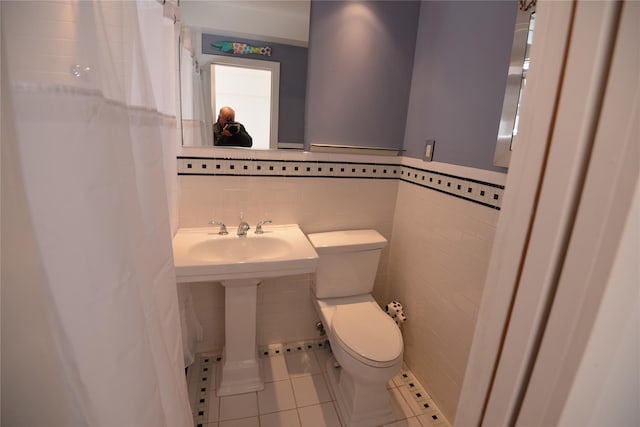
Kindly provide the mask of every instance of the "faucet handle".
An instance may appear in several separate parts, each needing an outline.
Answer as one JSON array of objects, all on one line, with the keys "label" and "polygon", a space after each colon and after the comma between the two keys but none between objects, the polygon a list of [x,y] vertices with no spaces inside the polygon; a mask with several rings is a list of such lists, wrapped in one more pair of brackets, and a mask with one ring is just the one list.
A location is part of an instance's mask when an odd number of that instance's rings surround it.
[{"label": "faucet handle", "polygon": [[268,224],[272,224],[272,221],[270,220],[262,220],[261,222],[260,220],[256,226],[255,234],[263,234],[264,232],[262,228],[263,225]]},{"label": "faucet handle", "polygon": [[208,222],[211,225],[216,225],[220,226],[220,228],[218,234],[221,235],[227,235],[228,233],[227,229],[225,224],[219,221],[212,220]]}]

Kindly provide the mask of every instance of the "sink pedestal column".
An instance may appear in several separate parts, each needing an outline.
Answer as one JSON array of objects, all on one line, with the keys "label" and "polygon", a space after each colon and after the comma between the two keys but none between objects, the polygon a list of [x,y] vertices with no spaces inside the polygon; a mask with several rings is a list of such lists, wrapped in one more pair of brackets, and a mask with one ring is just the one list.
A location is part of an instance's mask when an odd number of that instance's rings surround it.
[{"label": "sink pedestal column", "polygon": [[264,389],[264,383],[261,376],[259,361],[257,357],[256,330],[257,285],[261,281],[257,279],[235,279],[221,281],[225,289],[225,346],[222,359],[221,367],[218,372],[218,380],[217,395],[221,396],[245,393]]}]

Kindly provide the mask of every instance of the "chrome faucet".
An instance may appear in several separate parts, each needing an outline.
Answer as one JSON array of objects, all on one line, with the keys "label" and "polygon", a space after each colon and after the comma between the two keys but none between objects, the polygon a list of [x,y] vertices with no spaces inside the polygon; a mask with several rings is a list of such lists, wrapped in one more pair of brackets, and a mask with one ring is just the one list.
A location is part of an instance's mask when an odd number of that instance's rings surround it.
[{"label": "chrome faucet", "polygon": [[237,231],[237,235],[240,236],[246,236],[247,232],[250,228],[249,224],[241,217],[241,221],[238,227]]},{"label": "chrome faucet", "polygon": [[221,222],[213,220],[212,220],[208,222],[211,225],[216,225],[220,226],[220,228],[218,234],[221,235],[227,235],[228,233],[227,229],[225,224]]},{"label": "chrome faucet", "polygon": [[256,226],[255,234],[263,234],[264,232],[262,228],[263,225],[268,224],[272,224],[272,221],[270,220],[262,220],[261,222],[260,220]]}]

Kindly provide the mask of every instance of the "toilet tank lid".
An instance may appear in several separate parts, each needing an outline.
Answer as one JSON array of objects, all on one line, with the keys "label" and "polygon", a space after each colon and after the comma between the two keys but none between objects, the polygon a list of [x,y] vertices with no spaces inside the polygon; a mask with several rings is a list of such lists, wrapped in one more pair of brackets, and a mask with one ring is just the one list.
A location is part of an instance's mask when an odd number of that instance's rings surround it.
[{"label": "toilet tank lid", "polygon": [[319,254],[326,253],[336,253],[357,250],[369,250],[380,249],[386,246],[387,240],[379,233],[375,230],[367,229],[369,230],[352,230],[325,232],[309,234],[308,237],[314,247]]}]

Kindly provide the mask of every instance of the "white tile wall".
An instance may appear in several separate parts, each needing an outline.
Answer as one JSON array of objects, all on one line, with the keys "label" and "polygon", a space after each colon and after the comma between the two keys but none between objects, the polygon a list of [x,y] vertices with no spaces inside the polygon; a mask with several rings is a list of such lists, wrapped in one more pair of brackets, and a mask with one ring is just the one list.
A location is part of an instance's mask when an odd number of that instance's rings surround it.
[{"label": "white tile wall", "polygon": [[265,344],[284,342],[290,342],[307,339],[315,338],[319,335],[315,325],[318,320],[311,298],[311,275],[304,275],[265,280],[258,288],[258,343]]},{"label": "white tile wall", "polygon": [[405,340],[405,361],[425,386],[447,418],[453,419],[470,346],[492,242],[499,211],[434,191],[429,191],[402,181],[399,185],[389,259],[388,279],[395,297],[400,300],[409,319],[404,325],[403,332]]},{"label": "white tile wall", "polygon": [[397,187],[397,180],[340,179],[330,178],[298,178],[245,176],[241,177],[227,176],[199,176],[181,175],[179,179],[181,192],[180,196],[179,227],[191,227],[204,226],[213,218],[225,222],[231,232],[239,222],[239,213],[243,212],[247,221],[254,226],[258,220],[271,219],[276,224],[297,223],[307,233],[337,229],[373,227],[390,238]]},{"label": "white tile wall", "polygon": [[196,351],[200,352],[204,351],[221,350],[224,345],[224,287],[219,283],[211,282],[200,283],[181,284],[177,286],[185,286],[191,289],[194,309],[196,315],[203,328],[203,340],[197,343]]},{"label": "white tile wall", "polygon": [[[180,204],[179,223],[182,227],[204,226],[210,219],[222,220],[233,233],[242,211],[251,225],[262,219],[272,219],[276,224],[297,223],[307,233],[350,228],[375,228],[391,241],[383,252],[373,295],[382,305],[391,300],[401,300],[408,318],[403,329],[405,340],[405,360],[449,419],[453,418],[477,313],[504,185],[504,174],[411,159],[392,160],[382,157],[380,165],[370,159],[355,159],[333,156],[319,157],[304,153],[293,155],[265,156],[264,160],[194,159],[179,159]],[[265,281],[259,288],[258,307],[258,340],[260,345],[308,340],[318,337],[314,327],[317,317],[311,302],[310,275]],[[203,320],[206,338],[197,351],[217,351],[222,348],[224,315],[222,286],[208,284],[214,289],[204,290],[194,283],[197,316]],[[202,163],[207,165],[205,174],[222,169],[222,175],[203,175]],[[274,347],[267,351],[284,353],[287,349]],[[295,372],[296,360],[289,362]]]}]

